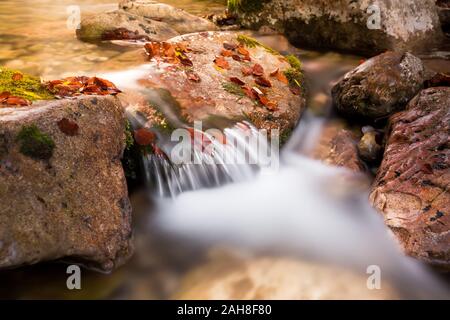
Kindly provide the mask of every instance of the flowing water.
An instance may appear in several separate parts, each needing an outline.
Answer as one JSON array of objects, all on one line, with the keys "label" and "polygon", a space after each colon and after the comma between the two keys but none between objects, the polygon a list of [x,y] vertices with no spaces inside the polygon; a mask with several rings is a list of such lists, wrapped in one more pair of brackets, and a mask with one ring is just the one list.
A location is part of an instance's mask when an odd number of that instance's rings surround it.
[{"label": "flowing water", "polygon": [[[387,232],[379,215],[368,205],[367,179],[341,169],[328,167],[305,156],[308,148],[313,145],[323,122],[331,113],[330,87],[343,74],[359,64],[361,57],[303,50],[292,47],[282,36],[256,36],[259,40],[283,53],[292,53],[299,56],[309,77],[311,97],[307,112],[282,153],[278,171],[261,170],[262,164],[245,165],[232,162],[225,165],[175,165],[166,160],[170,149],[156,156],[145,156],[143,162],[150,188],[131,194],[134,211],[136,254],[129,263],[109,276],[83,270],[83,291],[71,292],[65,289],[65,265],[51,263],[0,273],[0,297],[29,298],[115,298],[160,299],[171,297],[200,298],[213,291],[215,297],[227,297],[227,288],[233,288],[231,297],[258,297],[257,292],[250,296],[242,295],[258,288],[279,298],[303,295],[287,294],[297,287],[308,297],[319,296],[328,290],[333,298],[387,297],[449,297],[445,283],[424,267],[403,256]],[[122,89],[133,88],[136,77],[145,72],[135,54],[136,48],[116,44],[92,45],[77,41],[72,30],[66,29],[67,5],[80,5],[84,14],[114,9],[116,5],[109,0],[48,1],[4,0],[0,2],[0,64],[49,78],[57,78],[71,74],[99,74],[113,81]],[[258,135],[250,123],[230,125],[225,134],[228,140],[236,139],[239,143],[226,149],[223,154],[247,157],[256,151],[248,147],[244,137]],[[184,1],[163,1],[197,14],[208,14],[222,10],[225,1]],[[366,286],[368,266],[379,267],[383,275],[382,290],[369,291]],[[436,69],[447,69],[449,64],[429,59]],[[141,121],[130,108],[129,119],[137,126]],[[193,157],[212,157],[199,147]],[[286,295],[273,293],[280,287]],[[281,264],[282,271],[271,276]],[[225,146],[216,144],[219,149]]]}]

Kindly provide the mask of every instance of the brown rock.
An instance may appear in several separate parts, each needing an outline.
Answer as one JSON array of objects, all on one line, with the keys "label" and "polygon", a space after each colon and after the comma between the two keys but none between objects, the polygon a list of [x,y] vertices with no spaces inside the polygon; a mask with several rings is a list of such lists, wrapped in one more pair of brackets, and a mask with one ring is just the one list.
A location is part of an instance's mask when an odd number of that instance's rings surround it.
[{"label": "brown rock", "polygon": [[450,266],[450,194],[448,189],[450,182],[450,142],[449,138],[450,128],[450,87],[439,87],[424,90],[410,102],[406,110],[391,117],[390,122],[390,132],[383,160],[375,181],[371,195],[371,200],[376,208],[384,214],[386,224],[393,230],[407,254],[429,263],[447,268]]},{"label": "brown rock", "polygon": [[[75,260],[102,271],[110,271],[124,262],[131,255],[131,209],[127,193],[127,188],[120,160],[123,152],[125,141],[124,131],[125,127],[124,112],[118,99],[110,96],[87,96],[74,99],[38,102],[29,107],[0,109],[0,269],[36,263],[42,261],[58,259]],[[68,135],[60,130],[59,123],[63,119],[77,124],[77,135]]]},{"label": "brown rock", "polygon": [[345,124],[337,121],[325,123],[320,134],[318,143],[317,143],[312,151],[311,150],[310,156],[315,159],[320,160],[329,165],[343,167],[345,167],[353,171],[360,172],[365,170],[365,166],[358,156],[358,151],[357,144],[358,138],[356,134],[346,128]]},{"label": "brown rock", "polygon": [[425,80],[425,69],[420,59],[409,53],[387,52],[368,60],[350,72],[346,74],[342,80],[332,88],[332,92],[334,103],[337,109],[341,112],[347,115],[374,119],[386,117],[397,111],[402,110],[411,99],[423,88],[423,84]]}]

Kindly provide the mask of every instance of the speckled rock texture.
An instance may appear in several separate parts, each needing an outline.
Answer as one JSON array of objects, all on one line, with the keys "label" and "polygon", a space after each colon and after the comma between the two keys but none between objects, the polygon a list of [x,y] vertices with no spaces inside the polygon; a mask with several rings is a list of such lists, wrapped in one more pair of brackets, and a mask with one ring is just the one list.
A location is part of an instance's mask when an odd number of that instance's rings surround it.
[{"label": "speckled rock texture", "polygon": [[[175,65],[151,59],[148,76],[139,82],[149,88],[147,100],[155,106],[170,106],[172,114],[177,113],[179,121],[172,121],[175,127],[184,123],[191,124],[195,121],[203,121],[203,126],[221,129],[220,123],[233,124],[237,121],[248,120],[258,128],[270,130],[279,129],[281,135],[289,135],[297,123],[305,107],[304,88],[296,87],[297,92],[292,92],[289,84],[269,75],[275,71],[282,72],[292,68],[286,58],[263,46],[244,46],[249,53],[250,62],[241,57],[224,57],[220,55],[224,48],[224,43],[239,45],[237,38],[239,34],[228,32],[206,32],[175,37],[168,42],[175,44],[180,43],[190,49],[186,56],[192,62],[192,66]],[[272,110],[246,95],[241,86],[234,83],[231,78],[237,78],[243,82],[242,87],[255,88],[276,105]],[[265,87],[257,84],[255,76],[242,74],[243,68],[251,68],[257,64],[260,65],[265,78],[270,81],[272,87]],[[217,58],[225,60],[228,68],[221,68],[214,62]],[[192,82],[191,74],[199,77]]]},{"label": "speckled rock texture", "polygon": [[450,149],[450,87],[437,87],[424,90],[410,102],[406,110],[391,117],[390,122],[390,129],[383,161],[377,175],[370,198],[376,208],[384,214],[386,224],[390,227],[397,237],[407,254],[429,263],[445,268],[450,269]]},{"label": "speckled rock texture", "polygon": [[[124,174],[120,161],[125,145],[125,122],[123,109],[118,99],[110,96],[87,96],[74,99],[35,102],[31,107],[0,109],[0,270],[50,260],[61,259],[83,263],[89,267],[107,272],[121,265],[132,254],[131,211]],[[48,150],[43,154],[42,149]]]},{"label": "speckled rock texture", "polygon": [[257,2],[250,0],[242,0],[240,5],[237,9],[237,14],[242,25],[247,28],[258,29],[267,25],[286,34],[295,45],[301,47],[307,46],[311,47],[356,52],[366,55],[373,55],[381,53],[387,50],[426,50],[430,44],[440,40],[442,36],[439,18],[434,0],[362,0],[358,1],[348,0],[265,0]]},{"label": "speckled rock texture", "polygon": [[403,109],[410,100],[423,88],[423,84],[426,79],[426,73],[425,68],[421,60],[415,56],[409,53],[387,52],[368,60],[344,76],[344,78],[333,87],[332,94],[335,107],[342,113],[349,116],[363,117],[372,119],[383,118]]},{"label": "speckled rock texture", "polygon": [[310,156],[315,159],[320,160],[326,164],[346,168],[356,172],[362,172],[366,170],[365,166],[359,157],[357,145],[359,137],[352,131],[347,128],[344,124],[338,121],[331,121],[324,124],[318,142],[310,153]]}]

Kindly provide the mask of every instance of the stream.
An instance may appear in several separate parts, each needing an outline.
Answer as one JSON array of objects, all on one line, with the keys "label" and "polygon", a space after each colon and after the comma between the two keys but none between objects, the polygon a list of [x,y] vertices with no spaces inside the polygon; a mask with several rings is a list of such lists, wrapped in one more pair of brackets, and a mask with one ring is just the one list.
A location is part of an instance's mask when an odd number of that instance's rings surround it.
[{"label": "stream", "polygon": [[[449,297],[448,289],[436,273],[403,256],[386,230],[381,217],[369,205],[367,200],[369,189],[365,178],[338,168],[328,167],[305,156],[306,148],[314,144],[324,119],[332,117],[330,89],[337,80],[360,63],[363,57],[329,52],[317,52],[293,47],[282,35],[261,35],[253,32],[252,36],[283,54],[295,54],[300,58],[309,81],[309,95],[308,110],[281,153],[280,168],[277,172],[253,171],[249,167],[245,174],[230,173],[226,183],[208,181],[200,187],[167,187],[173,198],[160,196],[145,189],[131,193],[136,251],[130,262],[109,275],[83,270],[83,290],[71,291],[66,289],[66,264],[46,263],[0,273],[0,298],[115,299],[160,299],[175,298],[196,299],[209,297],[250,299],[268,295],[278,299],[290,297],[373,298],[400,298]],[[80,42],[66,25],[68,5],[80,5],[83,14],[115,9],[116,4],[109,0],[64,0],[60,1],[2,0],[0,4],[0,65],[17,69],[49,79],[62,78],[69,75],[98,75],[112,81],[124,91],[132,82],[133,70],[138,70],[141,63],[135,56],[136,48],[112,43],[97,45]],[[165,2],[199,15],[223,12],[226,0],[173,0]],[[368,273],[374,265],[383,271],[383,284],[380,290],[367,290]],[[440,71],[450,71],[450,63],[434,53],[425,59],[427,66]],[[297,282],[300,289],[286,288]],[[165,188],[160,181],[159,189]]]}]

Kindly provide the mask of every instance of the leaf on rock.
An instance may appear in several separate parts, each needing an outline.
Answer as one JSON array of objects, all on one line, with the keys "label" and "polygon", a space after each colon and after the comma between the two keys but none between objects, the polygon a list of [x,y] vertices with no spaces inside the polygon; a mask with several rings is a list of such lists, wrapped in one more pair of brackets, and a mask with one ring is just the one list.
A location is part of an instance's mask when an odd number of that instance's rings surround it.
[{"label": "leaf on rock", "polygon": [[13,96],[8,92],[3,92],[1,93],[0,94],[0,104],[2,104],[8,106],[26,106],[31,105],[31,101],[28,100],[20,97],[14,96]]},{"label": "leaf on rock", "polygon": [[240,86],[244,86],[245,84],[246,83],[237,77],[230,77],[230,81]]},{"label": "leaf on rock", "polygon": [[223,46],[226,50],[235,50],[237,47],[238,46],[234,43],[225,42],[224,41]]},{"label": "leaf on rock", "polygon": [[66,118],[64,118],[60,120],[57,124],[61,132],[62,132],[69,136],[74,136],[78,134],[79,128],[78,124],[75,122]]},{"label": "leaf on rock", "polygon": [[266,78],[262,76],[255,78],[256,85],[257,84],[264,87],[272,87],[272,83]]},{"label": "leaf on rock", "polygon": [[238,53],[244,56],[249,56],[250,54],[250,52],[242,46],[239,46],[237,49]]},{"label": "leaf on rock", "polygon": [[241,71],[244,76],[248,76],[252,75],[253,71],[253,69],[249,67],[243,67],[241,70]]},{"label": "leaf on rock", "polygon": [[242,61],[241,57],[239,55],[233,54],[235,55],[232,55],[233,60],[241,62],[239,61]]},{"label": "leaf on rock", "polygon": [[246,96],[253,100],[256,100],[257,98],[257,96],[253,90],[249,86],[246,86],[242,87],[242,88]]},{"label": "leaf on rock", "polygon": [[273,72],[269,74],[271,75],[269,76],[274,77],[279,81],[285,84],[288,84],[289,82],[289,81],[283,72],[280,72],[279,69],[277,69]]},{"label": "leaf on rock", "polygon": [[260,77],[264,75],[264,71],[263,67],[259,64],[255,64],[252,69],[252,74],[255,76]]},{"label": "leaf on rock", "polygon": [[152,132],[145,128],[140,128],[142,129],[135,130],[134,133],[134,137],[137,144],[141,146],[147,146],[151,145],[155,142],[156,138],[156,135]]},{"label": "leaf on rock", "polygon": [[216,57],[216,60],[215,58],[214,62],[216,65],[217,66],[223,69],[230,69],[230,65],[229,64],[225,59],[226,58],[220,57]]},{"label": "leaf on rock", "polygon": [[190,81],[197,82],[197,83],[201,81],[201,79],[199,75],[195,72],[191,70],[188,70],[185,72],[187,76]]},{"label": "leaf on rock", "polygon": [[19,81],[23,79],[23,74],[16,72],[18,73],[14,73],[12,76],[12,80],[15,81]]},{"label": "leaf on rock", "polygon": [[107,80],[96,77],[89,77],[82,76],[78,77],[70,77],[60,80],[55,80],[45,83],[45,87],[54,94],[59,97],[68,97],[77,96],[82,94],[89,95],[115,95],[121,92],[113,83]]},{"label": "leaf on rock", "polygon": [[225,57],[229,57],[233,56],[234,53],[230,50],[224,49],[221,51],[221,55]]}]

